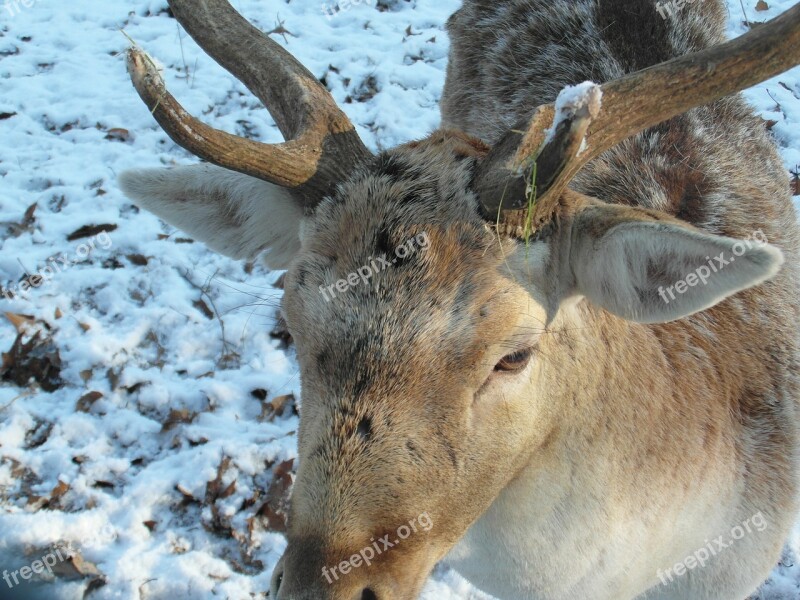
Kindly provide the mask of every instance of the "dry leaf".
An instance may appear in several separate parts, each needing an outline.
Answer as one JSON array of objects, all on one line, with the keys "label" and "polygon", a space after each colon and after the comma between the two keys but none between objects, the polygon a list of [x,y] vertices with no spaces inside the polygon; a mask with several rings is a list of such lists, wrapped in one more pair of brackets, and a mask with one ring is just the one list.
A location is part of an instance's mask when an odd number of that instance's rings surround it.
[{"label": "dry leaf", "polygon": [[277,417],[281,417],[296,409],[294,394],[292,394],[275,397],[271,402],[262,402],[262,412],[258,419],[261,422],[272,422]]},{"label": "dry leaf", "polygon": [[180,484],[178,484],[175,488],[183,497],[184,503],[197,503],[200,501],[192,495],[193,494]]},{"label": "dry leaf", "polygon": [[87,225],[82,227],[67,236],[67,241],[74,241],[95,236],[101,233],[109,233],[114,231],[119,227],[115,224],[103,224],[99,225]]},{"label": "dry leaf", "polygon": [[0,379],[12,382],[21,387],[26,387],[32,379],[37,382],[42,389],[48,392],[52,392],[58,389],[62,383],[60,378],[61,364],[61,359],[57,349],[50,338],[42,336],[42,332],[38,330],[26,343],[24,339],[25,333],[20,333],[8,353],[3,353],[0,368]]},{"label": "dry leaf", "polygon": [[266,495],[266,500],[257,513],[262,520],[266,529],[273,532],[286,532],[288,520],[289,500],[294,479],[292,472],[294,458],[274,466],[273,479]]},{"label": "dry leaf", "polygon": [[756,7],[755,6],[756,11],[765,11],[769,10],[769,5],[763,0],[758,0]]},{"label": "dry leaf", "polygon": [[210,320],[214,319],[214,314],[203,299],[199,299],[193,302],[193,306],[201,312]]},{"label": "dry leaf", "polygon": [[61,578],[70,579],[81,579],[89,577],[99,577],[102,575],[96,566],[92,563],[85,560],[79,551],[75,550],[69,550],[70,554],[64,561],[56,563],[52,568],[53,573]]},{"label": "dry leaf", "polygon": [[93,404],[99,399],[103,398],[103,394],[97,391],[93,391],[86,394],[81,397],[78,401],[76,405],[76,410],[80,412],[89,413],[91,410]]},{"label": "dry leaf", "polygon": [[6,312],[5,316],[11,323],[19,333],[35,323],[35,320],[33,316]]},{"label": "dry leaf", "polygon": [[147,266],[149,262],[149,259],[143,255],[139,254],[129,254],[125,256],[131,263],[137,266]]},{"label": "dry leaf", "polygon": [[130,140],[131,136],[129,130],[122,128],[113,128],[108,130],[107,134],[105,139],[109,140],[126,142]]},{"label": "dry leaf", "polygon": [[197,414],[186,409],[176,410],[177,409],[172,409],[162,427],[162,431],[168,431],[180,424],[189,424],[196,418]]}]

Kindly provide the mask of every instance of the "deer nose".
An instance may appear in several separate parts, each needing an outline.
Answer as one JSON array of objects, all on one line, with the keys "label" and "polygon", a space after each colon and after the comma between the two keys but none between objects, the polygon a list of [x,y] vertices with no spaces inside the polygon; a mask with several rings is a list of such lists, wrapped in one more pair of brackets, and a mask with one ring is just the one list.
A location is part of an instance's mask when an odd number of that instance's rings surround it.
[{"label": "deer nose", "polygon": [[339,578],[338,575],[328,581],[321,575],[325,572],[316,546],[312,543],[299,546],[291,544],[273,572],[270,597],[276,600],[393,600],[395,595],[384,592],[378,593],[375,587],[359,578],[367,573],[351,573],[345,578]]}]

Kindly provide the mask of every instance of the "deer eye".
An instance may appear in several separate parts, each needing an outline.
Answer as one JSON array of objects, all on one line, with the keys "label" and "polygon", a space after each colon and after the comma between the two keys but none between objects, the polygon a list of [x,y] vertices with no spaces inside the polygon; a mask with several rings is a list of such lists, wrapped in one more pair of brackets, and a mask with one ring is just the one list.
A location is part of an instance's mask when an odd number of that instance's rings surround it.
[{"label": "deer eye", "polygon": [[517,372],[523,370],[529,363],[533,355],[533,348],[529,348],[527,349],[519,350],[502,358],[496,365],[494,370],[497,372]]}]

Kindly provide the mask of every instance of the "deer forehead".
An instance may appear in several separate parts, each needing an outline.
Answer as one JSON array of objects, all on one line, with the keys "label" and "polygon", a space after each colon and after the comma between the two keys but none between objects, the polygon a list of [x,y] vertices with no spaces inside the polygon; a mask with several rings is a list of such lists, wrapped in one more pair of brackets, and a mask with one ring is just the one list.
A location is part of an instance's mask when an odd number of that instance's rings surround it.
[{"label": "deer forehead", "polygon": [[296,339],[301,360],[305,357],[323,374],[335,378],[362,368],[365,372],[390,371],[395,376],[417,374],[443,368],[456,369],[479,361],[488,344],[504,342],[520,319],[520,304],[527,295],[506,273],[496,239],[479,227],[464,222],[447,225],[406,224],[377,219],[375,223],[353,220],[344,219],[351,226],[337,230],[340,235],[307,242],[307,247],[287,274],[284,312]]},{"label": "deer forehead", "polygon": [[521,318],[532,314],[530,305],[520,312],[520,305],[530,298],[508,272],[509,263],[517,252],[513,242],[498,237],[480,216],[475,198],[469,190],[471,164],[454,152],[433,152],[413,147],[380,156],[368,171],[341,187],[336,196],[323,202],[305,228],[302,251],[292,265],[287,276],[284,309],[290,327],[296,332],[299,354],[324,375],[351,374],[358,364],[371,371],[388,368],[396,375],[426,372],[443,367],[456,369],[479,362],[488,344],[506,342]]}]

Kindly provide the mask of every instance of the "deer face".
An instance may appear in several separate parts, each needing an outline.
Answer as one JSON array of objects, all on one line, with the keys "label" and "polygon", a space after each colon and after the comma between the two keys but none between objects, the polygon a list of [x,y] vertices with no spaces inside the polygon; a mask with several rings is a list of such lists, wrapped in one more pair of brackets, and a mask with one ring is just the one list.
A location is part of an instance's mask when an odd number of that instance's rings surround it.
[{"label": "deer face", "polygon": [[500,241],[480,216],[475,198],[468,188],[474,159],[457,153],[463,143],[425,144],[383,156],[369,173],[345,185],[334,200],[322,204],[303,229],[303,247],[287,273],[284,314],[296,342],[303,383],[302,419],[299,435],[300,467],[293,495],[289,549],[276,577],[281,578],[281,598],[356,598],[367,587],[380,598],[415,598],[432,568],[491,502],[552,427],[550,416],[539,408],[536,394],[525,393],[536,379],[536,354],[546,324],[546,311],[516,280],[508,265],[516,260],[514,245]]}]

